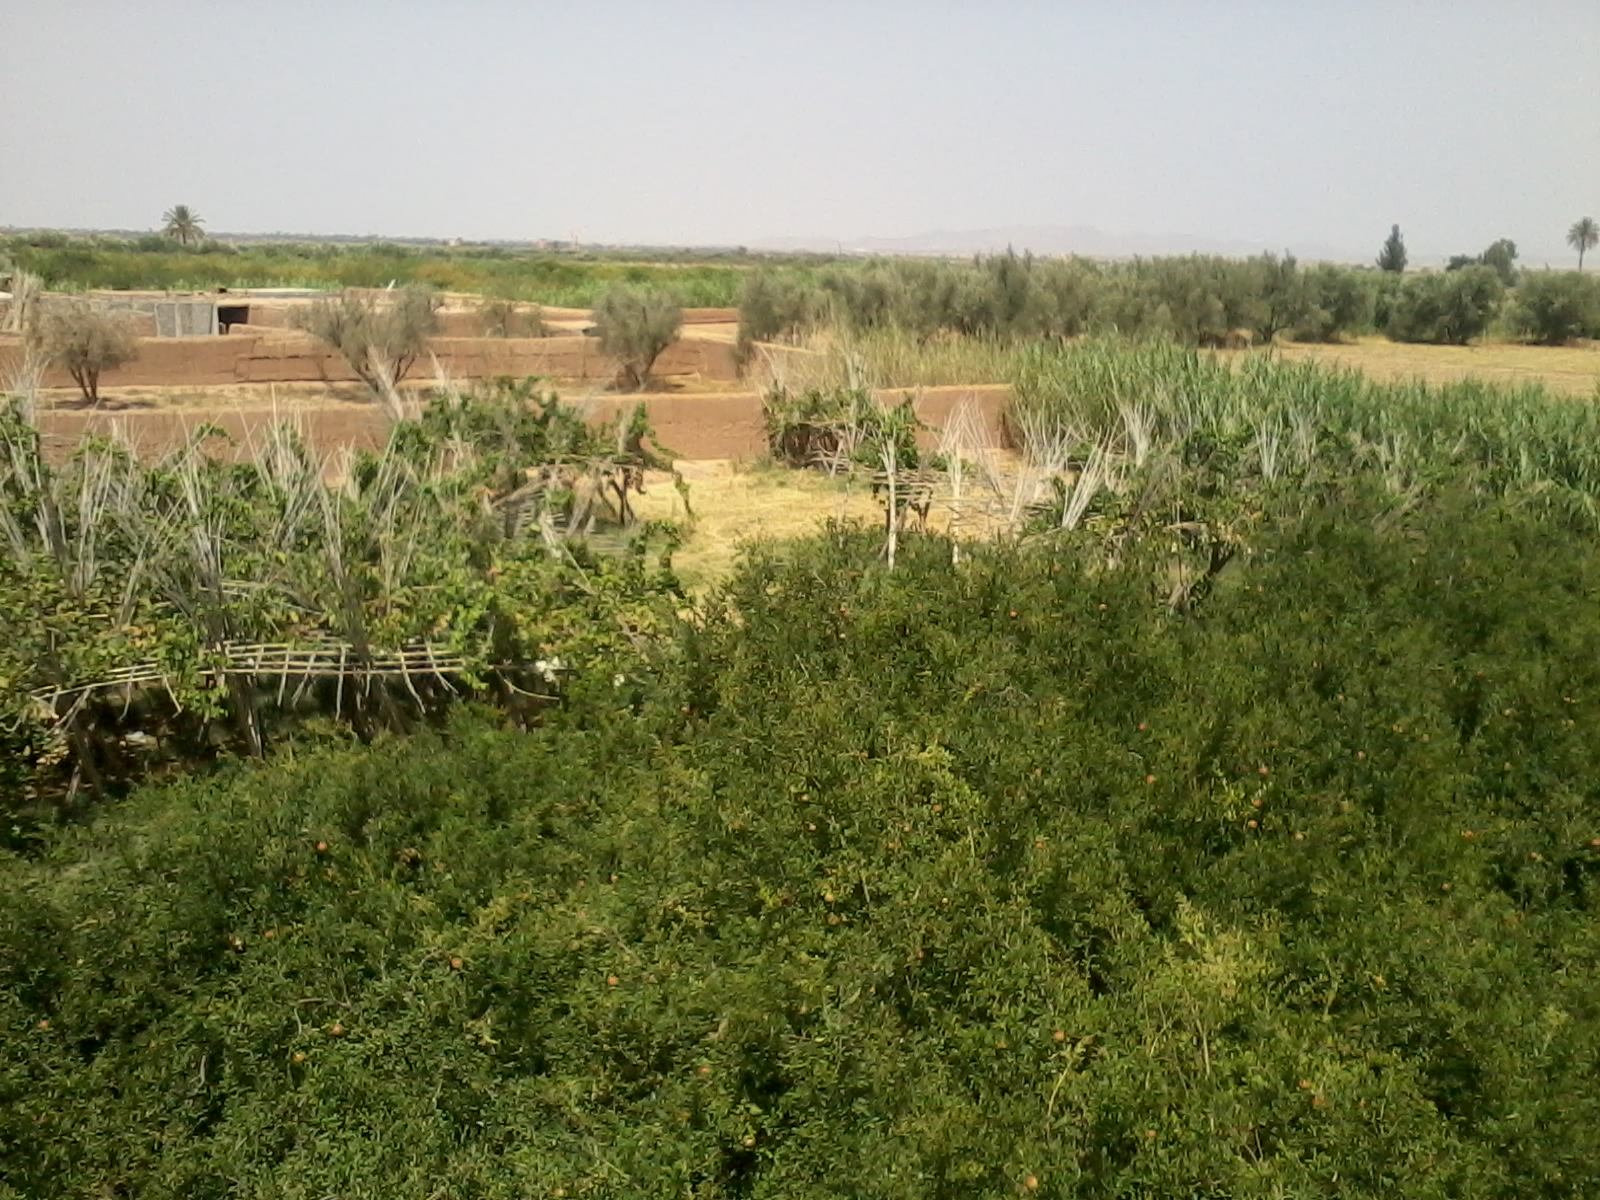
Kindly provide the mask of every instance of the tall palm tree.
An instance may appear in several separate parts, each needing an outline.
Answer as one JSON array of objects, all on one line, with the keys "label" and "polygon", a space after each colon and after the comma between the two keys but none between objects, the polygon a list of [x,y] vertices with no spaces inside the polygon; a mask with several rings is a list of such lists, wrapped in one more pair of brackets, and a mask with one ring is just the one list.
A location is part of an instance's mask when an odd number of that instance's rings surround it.
[{"label": "tall palm tree", "polygon": [[167,211],[163,217],[164,225],[163,232],[166,236],[174,238],[184,245],[188,245],[192,241],[198,241],[204,236],[201,227],[204,223],[204,219],[186,205],[179,204]]},{"label": "tall palm tree", "polygon": [[1600,227],[1592,217],[1584,217],[1572,225],[1567,236],[1567,242],[1579,252],[1579,270],[1583,270],[1583,261],[1585,252],[1600,243]]}]

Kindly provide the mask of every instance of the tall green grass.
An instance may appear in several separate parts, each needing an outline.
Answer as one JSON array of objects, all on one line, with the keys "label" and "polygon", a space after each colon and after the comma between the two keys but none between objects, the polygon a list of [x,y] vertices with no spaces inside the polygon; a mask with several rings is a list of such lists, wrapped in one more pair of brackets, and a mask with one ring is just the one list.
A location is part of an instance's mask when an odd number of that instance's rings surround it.
[{"label": "tall green grass", "polygon": [[1356,371],[1314,362],[1288,362],[1273,356],[1253,356],[1236,363],[1172,344],[1093,339],[1065,348],[1034,344],[1015,353],[1009,425],[1023,449],[1038,457],[1059,446],[1100,446],[1133,463],[1161,454],[1192,458],[1199,444],[1234,447],[1252,469],[1271,479],[1291,467],[1304,477],[1379,469],[1394,479],[1426,480],[1446,473],[1466,472],[1477,486],[1497,489],[1557,490],[1591,510],[1600,507],[1600,402],[1555,397],[1538,385],[1513,386],[1470,381],[1438,386],[1415,382],[1377,382]]}]

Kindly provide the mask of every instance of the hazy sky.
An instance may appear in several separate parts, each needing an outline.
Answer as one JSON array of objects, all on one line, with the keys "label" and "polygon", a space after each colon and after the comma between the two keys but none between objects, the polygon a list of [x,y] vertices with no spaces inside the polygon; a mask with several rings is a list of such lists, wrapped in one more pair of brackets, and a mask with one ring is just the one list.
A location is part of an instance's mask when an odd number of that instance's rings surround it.
[{"label": "hazy sky", "polygon": [[1114,231],[1196,234],[1278,247],[1324,245],[1373,254],[1393,221],[1402,224],[1414,256],[1478,250],[1499,235],[1516,239],[1526,260],[1565,262],[1564,231],[1579,215],[1600,215],[1600,0],[1033,0],[672,0],[522,0],[254,0],[0,0],[0,225],[152,229],[172,203],[189,203],[218,230],[733,244],[779,235],[886,236],[1015,225],[1086,225]]}]

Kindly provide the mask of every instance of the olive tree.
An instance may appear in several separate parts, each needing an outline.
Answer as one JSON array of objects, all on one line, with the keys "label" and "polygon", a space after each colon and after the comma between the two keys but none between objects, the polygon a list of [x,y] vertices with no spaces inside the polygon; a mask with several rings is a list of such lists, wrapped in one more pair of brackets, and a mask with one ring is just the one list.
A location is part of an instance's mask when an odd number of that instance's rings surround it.
[{"label": "olive tree", "polygon": [[1579,338],[1600,336],[1600,281],[1577,272],[1563,271],[1526,272],[1517,291],[1513,317],[1518,330],[1532,340],[1549,345],[1560,345]]},{"label": "olive tree", "polygon": [[386,400],[427,347],[428,339],[437,329],[437,299],[430,287],[415,284],[381,296],[353,290],[318,299],[295,315],[295,324],[336,350],[359,378],[378,397]]},{"label": "olive tree", "polygon": [[101,374],[134,360],[138,354],[138,343],[126,322],[80,299],[45,308],[38,316],[29,334],[32,346],[46,363],[64,368],[75,381],[86,400],[98,403]]},{"label": "olive tree", "polygon": [[669,291],[615,284],[597,299],[593,310],[595,331],[605,353],[617,359],[619,366],[619,386],[626,390],[640,390],[646,385],[653,365],[661,353],[678,337],[682,323],[682,309],[678,298]]},{"label": "olive tree", "polygon": [[1392,301],[1388,313],[1386,332],[1396,341],[1464,345],[1485,332],[1498,314],[1505,295],[1505,288],[1500,276],[1493,267],[1474,265],[1453,272],[1419,275],[1408,279]]}]

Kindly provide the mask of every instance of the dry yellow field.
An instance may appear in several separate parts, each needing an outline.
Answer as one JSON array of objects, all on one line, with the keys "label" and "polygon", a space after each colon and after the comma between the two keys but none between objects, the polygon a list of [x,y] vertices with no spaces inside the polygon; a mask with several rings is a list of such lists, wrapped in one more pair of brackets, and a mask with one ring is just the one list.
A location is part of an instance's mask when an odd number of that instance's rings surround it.
[{"label": "dry yellow field", "polygon": [[1310,359],[1362,370],[1377,380],[1418,379],[1435,384],[1455,382],[1469,378],[1503,384],[1542,384],[1557,394],[1590,397],[1600,389],[1600,342],[1570,347],[1549,347],[1496,343],[1468,347],[1400,344],[1376,337],[1341,345],[1286,344],[1275,351],[1290,360]]},{"label": "dry yellow field", "polygon": [[[818,471],[797,470],[723,460],[680,461],[676,467],[689,486],[689,500],[694,519],[688,520],[669,473],[649,472],[646,493],[633,504],[640,518],[680,521],[684,541],[673,557],[675,570],[688,590],[700,592],[729,575],[743,548],[758,541],[791,539],[815,533],[829,520],[858,520],[881,530],[886,510],[861,477],[830,477]],[[991,472],[985,485],[970,460],[965,472],[965,499],[959,519],[955,514],[956,502],[943,490],[935,497],[925,525],[928,533],[954,532],[958,538],[985,540],[1001,529],[1013,528],[1012,522],[1027,500],[1036,499],[1046,490],[1042,476],[1024,469],[1019,456],[1006,450],[984,451]],[[907,534],[923,526],[908,514]]]},{"label": "dry yellow field", "polygon": [[693,511],[693,522],[687,522],[683,504],[667,473],[651,473],[645,494],[634,502],[640,518],[685,521],[684,543],[674,555],[674,566],[685,586],[697,592],[728,575],[743,546],[757,540],[793,538],[813,533],[829,518],[856,518],[880,522],[882,511],[863,484],[830,478],[817,472],[757,467],[721,460],[678,463],[678,470],[689,485],[689,503]]}]

